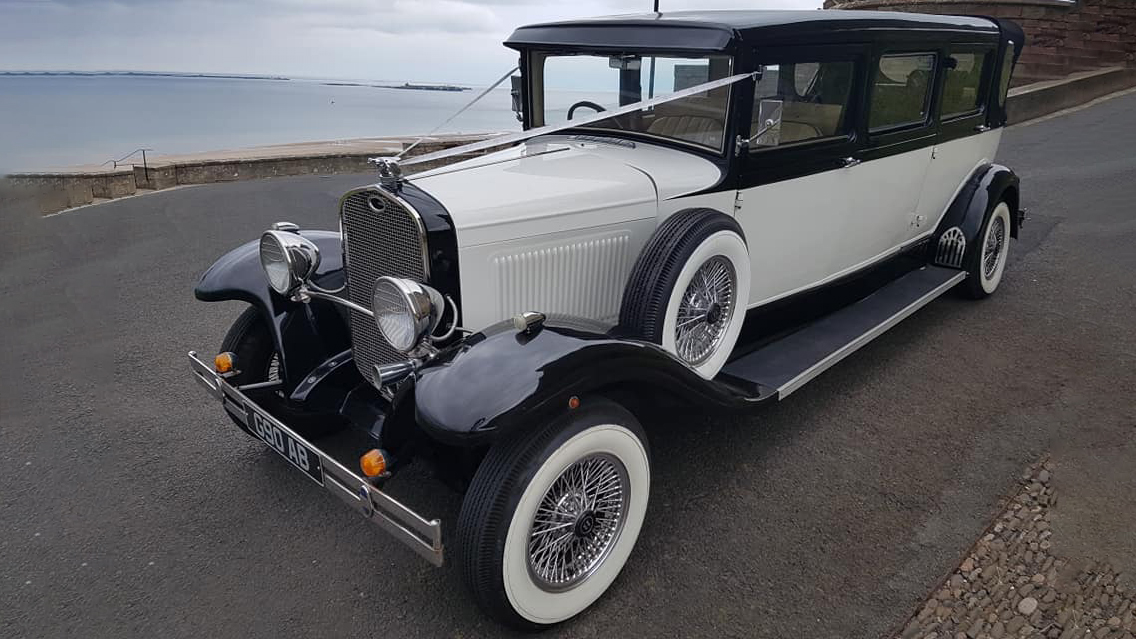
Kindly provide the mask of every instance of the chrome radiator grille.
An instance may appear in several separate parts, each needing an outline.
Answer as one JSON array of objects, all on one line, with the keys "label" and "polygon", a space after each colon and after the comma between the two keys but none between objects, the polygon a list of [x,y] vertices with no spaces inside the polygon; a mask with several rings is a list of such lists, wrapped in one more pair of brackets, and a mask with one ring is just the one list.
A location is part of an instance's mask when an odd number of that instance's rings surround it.
[{"label": "chrome radiator grille", "polygon": [[[420,218],[414,210],[398,199],[378,189],[367,189],[348,194],[343,200],[340,214],[344,245],[348,296],[351,301],[371,309],[374,281],[381,276],[403,277],[426,283],[428,277],[425,230]],[[364,378],[371,380],[373,365],[405,360],[406,356],[392,347],[381,334],[373,318],[352,309],[351,314],[351,332],[353,353],[356,364]]]}]

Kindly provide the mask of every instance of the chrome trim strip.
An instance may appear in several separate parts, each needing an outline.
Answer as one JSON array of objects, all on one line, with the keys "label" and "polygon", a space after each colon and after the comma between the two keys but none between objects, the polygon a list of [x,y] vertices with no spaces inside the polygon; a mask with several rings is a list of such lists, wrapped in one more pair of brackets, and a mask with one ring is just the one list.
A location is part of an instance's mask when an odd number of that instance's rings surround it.
[{"label": "chrome trim strip", "polygon": [[278,380],[271,380],[269,381],[247,384],[236,387],[241,391],[256,390],[279,388],[283,386],[283,382]]},{"label": "chrome trim strip", "polygon": [[[380,490],[278,420],[268,415],[270,423],[307,447],[318,455],[323,469],[324,488],[363,514],[364,517],[385,530],[435,566],[442,566],[444,558],[440,519],[427,520],[401,503]],[[237,388],[229,384],[192,350],[188,355],[195,378],[216,398],[220,399],[227,411],[243,423],[247,422],[245,406],[257,406]]]},{"label": "chrome trim strip", "polygon": [[780,401],[802,386],[914,313],[949,290],[967,277],[966,271],[959,271],[947,281],[927,293],[868,331],[829,355],[777,389],[777,396]]},{"label": "chrome trim strip", "polygon": [[371,317],[375,317],[372,309],[368,309],[345,298],[339,296],[310,289],[305,287],[300,289],[299,294],[314,298],[327,300],[342,305]]}]

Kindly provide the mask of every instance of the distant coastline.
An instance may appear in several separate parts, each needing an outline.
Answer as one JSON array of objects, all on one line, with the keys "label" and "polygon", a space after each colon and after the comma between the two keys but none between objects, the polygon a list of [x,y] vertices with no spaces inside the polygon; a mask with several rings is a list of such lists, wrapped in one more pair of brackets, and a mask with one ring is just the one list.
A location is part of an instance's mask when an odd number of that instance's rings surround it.
[{"label": "distant coastline", "polygon": [[[49,69],[0,69],[0,175],[13,172],[33,172],[80,165],[98,165],[144,147],[149,157],[192,154],[297,142],[411,136],[432,130],[461,109],[480,88],[463,91],[414,90],[374,88],[370,85],[463,85],[458,81],[400,78],[321,78],[287,74],[290,81],[265,81],[268,72],[254,79],[234,79],[256,75],[256,71],[224,73],[169,70],[75,70]],[[513,130],[519,128],[504,88],[440,129],[437,134]],[[565,96],[559,103],[576,101]],[[335,83],[366,86],[339,86]]]},{"label": "distant coastline", "polygon": [[188,78],[217,79],[259,80],[266,80],[287,81],[292,79],[282,76],[248,75],[196,73],[163,72],[124,71],[0,71],[0,77],[16,76],[23,77],[99,77],[103,76],[128,77],[132,76],[139,77]]},{"label": "distant coastline", "polygon": [[324,82],[324,86],[337,86],[362,87],[431,91],[458,92],[471,90],[471,87],[467,87],[443,84],[439,85],[433,84],[413,84],[408,82],[401,85],[388,85],[370,84],[350,82]]},{"label": "distant coastline", "polygon": [[[67,70],[49,71],[23,70],[25,71],[0,71],[0,78],[7,77],[142,77],[188,79],[215,79],[292,81],[293,77],[251,74],[234,74],[144,71],[71,71]],[[364,87],[409,90],[455,92],[472,91],[471,87],[448,84],[405,83],[401,85],[378,84],[343,81],[322,81],[321,85],[337,87]]]}]

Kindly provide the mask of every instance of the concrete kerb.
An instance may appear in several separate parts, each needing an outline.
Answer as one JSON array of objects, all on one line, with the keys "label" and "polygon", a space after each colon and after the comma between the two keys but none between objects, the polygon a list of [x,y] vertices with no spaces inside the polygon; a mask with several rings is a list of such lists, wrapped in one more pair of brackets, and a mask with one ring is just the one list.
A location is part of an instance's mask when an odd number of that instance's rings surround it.
[{"label": "concrete kerb", "polygon": [[1007,101],[1007,111],[1010,122],[1015,123],[1030,120],[1091,101],[1097,98],[1129,88],[1136,85],[1136,71],[1120,67],[1102,69],[1076,73],[1061,79],[1035,83],[1011,89]]},{"label": "concrete kerb", "polygon": [[[180,186],[301,175],[327,175],[370,171],[369,158],[394,152],[411,144],[407,139],[385,139],[290,145],[221,153],[212,158],[194,156],[151,159],[146,164],[105,169],[78,168],[53,172],[31,172],[8,175],[10,187],[36,199],[40,211],[43,215],[90,204],[97,199],[112,199],[133,195],[139,190],[159,190]],[[411,155],[423,154],[483,139],[484,135],[436,137],[415,147]],[[463,158],[417,167],[422,170]],[[330,152],[320,152],[321,147],[336,149]],[[344,147],[353,147],[345,153]]]}]

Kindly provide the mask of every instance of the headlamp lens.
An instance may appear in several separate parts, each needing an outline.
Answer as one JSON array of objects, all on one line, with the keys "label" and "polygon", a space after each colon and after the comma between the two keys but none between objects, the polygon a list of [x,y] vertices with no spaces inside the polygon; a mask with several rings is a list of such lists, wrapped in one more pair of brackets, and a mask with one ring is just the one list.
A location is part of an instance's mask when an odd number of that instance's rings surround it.
[{"label": "headlamp lens", "polygon": [[290,265],[284,248],[276,237],[271,233],[265,233],[260,240],[259,254],[261,263],[271,287],[278,293],[285,296],[293,286],[293,278]]},{"label": "headlamp lens", "polygon": [[396,281],[391,278],[379,278],[374,286],[373,307],[376,322],[385,339],[395,348],[404,352],[409,351],[415,347],[419,339],[419,319],[414,314],[410,300],[405,292],[399,288]]}]

